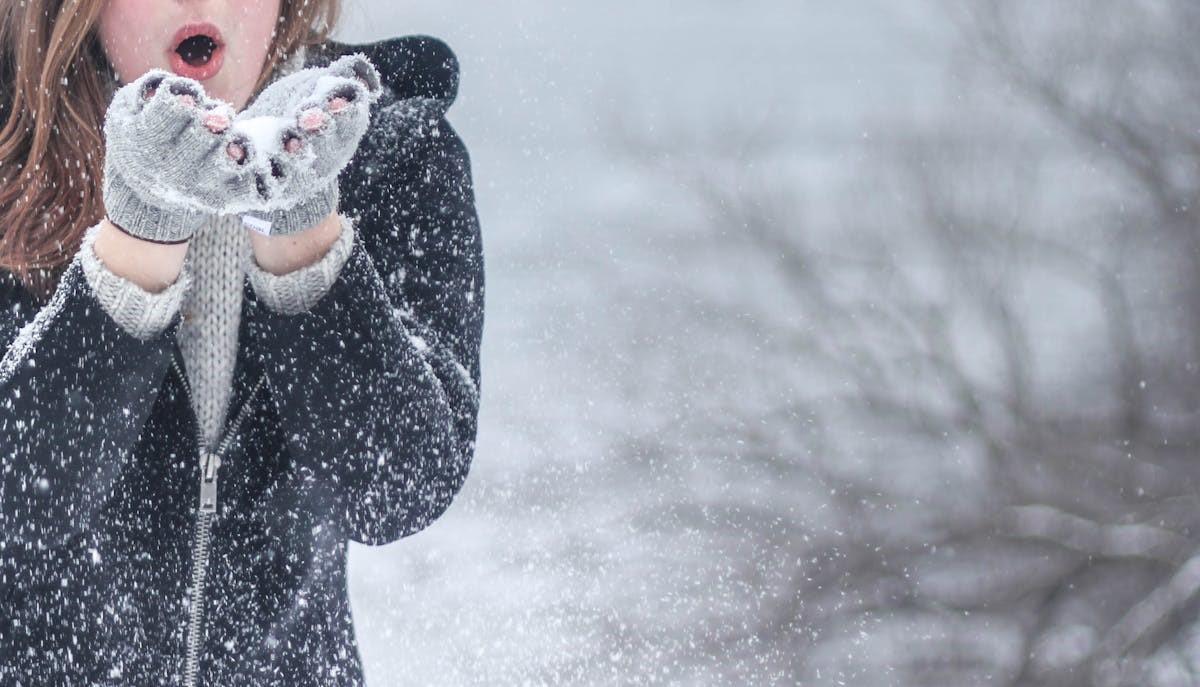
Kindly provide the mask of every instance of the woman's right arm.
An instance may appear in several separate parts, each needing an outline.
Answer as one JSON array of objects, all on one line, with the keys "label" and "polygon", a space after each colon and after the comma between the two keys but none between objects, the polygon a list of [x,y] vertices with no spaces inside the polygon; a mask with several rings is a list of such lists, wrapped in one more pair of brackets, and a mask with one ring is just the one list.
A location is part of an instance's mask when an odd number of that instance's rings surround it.
[{"label": "woman's right arm", "polygon": [[81,249],[66,269],[51,300],[39,309],[13,275],[0,271],[0,342],[4,352],[0,364],[0,558],[33,549],[71,545],[73,537],[87,530],[122,472],[155,400],[170,361],[179,321],[179,304],[191,278],[171,261],[182,263],[187,244],[163,245],[107,232],[102,224],[89,230]]}]

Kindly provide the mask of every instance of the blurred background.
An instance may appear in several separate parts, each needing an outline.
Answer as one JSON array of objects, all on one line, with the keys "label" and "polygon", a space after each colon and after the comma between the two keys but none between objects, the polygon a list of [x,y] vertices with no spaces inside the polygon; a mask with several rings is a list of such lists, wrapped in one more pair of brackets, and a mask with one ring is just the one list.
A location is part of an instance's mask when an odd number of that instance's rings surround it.
[{"label": "blurred background", "polygon": [[371,685],[1193,685],[1200,681],[1200,378],[1200,5],[1190,0],[853,0],[657,0],[464,2],[349,0],[337,38],[357,42],[422,32],[445,39],[463,63],[460,97],[448,116],[471,150],[488,269],[481,430],[470,479],[449,512],[427,530],[388,547],[353,546],[350,592]]}]

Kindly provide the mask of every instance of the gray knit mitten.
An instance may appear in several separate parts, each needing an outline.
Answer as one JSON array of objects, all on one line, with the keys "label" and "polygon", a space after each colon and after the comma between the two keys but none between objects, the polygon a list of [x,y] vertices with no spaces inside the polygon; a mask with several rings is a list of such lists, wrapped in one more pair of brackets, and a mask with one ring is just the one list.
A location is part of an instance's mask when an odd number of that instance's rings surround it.
[{"label": "gray knit mitten", "polygon": [[102,195],[109,220],[129,233],[148,240],[165,243],[178,243],[189,239],[204,221],[211,219],[225,203],[227,185],[236,179],[245,183],[246,172],[227,153],[234,110],[229,104],[206,96],[200,83],[156,68],[116,91],[105,118],[106,153]]},{"label": "gray knit mitten", "polygon": [[241,145],[240,154],[234,154],[245,169],[252,170],[253,183],[234,188],[224,211],[242,213],[245,225],[269,235],[290,234],[312,227],[338,208],[337,176],[354,155],[370,121],[370,107],[381,95],[380,77],[374,66],[361,54],[343,56],[328,66],[303,69],[271,83],[250,106],[236,116],[231,129],[235,146]]}]

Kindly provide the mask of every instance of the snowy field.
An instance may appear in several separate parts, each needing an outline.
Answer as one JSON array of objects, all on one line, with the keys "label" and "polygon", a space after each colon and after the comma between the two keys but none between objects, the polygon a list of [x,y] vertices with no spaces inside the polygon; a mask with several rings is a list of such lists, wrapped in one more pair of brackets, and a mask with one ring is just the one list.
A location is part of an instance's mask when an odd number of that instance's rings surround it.
[{"label": "snowy field", "polygon": [[[815,221],[823,217],[822,192],[850,182],[870,148],[872,131],[894,117],[922,117],[944,99],[946,26],[925,4],[865,0],[849,3],[792,0],[613,2],[517,0],[507,3],[349,0],[337,38],[355,43],[417,32],[445,39],[463,63],[460,96],[449,116],[472,152],[488,279],[484,340],[482,423],[474,467],[465,488],[446,515],[426,531],[392,546],[351,550],[351,595],[369,683],[379,687],[433,685],[793,684],[794,677],[778,672],[789,660],[749,638],[719,639],[771,611],[773,574],[790,563],[752,560],[778,554],[766,532],[706,526],[725,519],[720,496],[739,490],[819,528],[820,498],[776,486],[771,475],[744,464],[712,422],[731,407],[748,419],[777,389],[776,359],[693,307],[698,293],[719,298],[724,285],[752,279],[754,266],[731,256],[689,254],[689,218],[703,212],[660,179],[652,178],[614,132],[632,129],[639,140],[664,142],[775,125],[775,157],[792,173]],[[776,308],[768,286],[746,310]]]}]

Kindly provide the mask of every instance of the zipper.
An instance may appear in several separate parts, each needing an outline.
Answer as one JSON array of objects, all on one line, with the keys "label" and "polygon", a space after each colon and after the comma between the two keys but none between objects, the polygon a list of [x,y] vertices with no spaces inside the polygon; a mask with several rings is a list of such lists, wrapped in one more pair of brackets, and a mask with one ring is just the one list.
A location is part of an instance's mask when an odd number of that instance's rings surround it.
[{"label": "zipper", "polygon": [[[185,687],[195,687],[198,675],[201,637],[203,622],[204,587],[210,551],[213,520],[217,513],[217,497],[218,475],[222,455],[236,434],[237,429],[246,416],[259,389],[266,379],[265,371],[260,376],[225,435],[218,440],[216,451],[207,450],[201,429],[197,422],[197,437],[201,455],[201,465],[196,525],[192,549],[192,575],[184,683]],[[172,355],[172,365],[180,378],[190,407],[192,407],[192,394],[188,380],[177,355]]]}]

